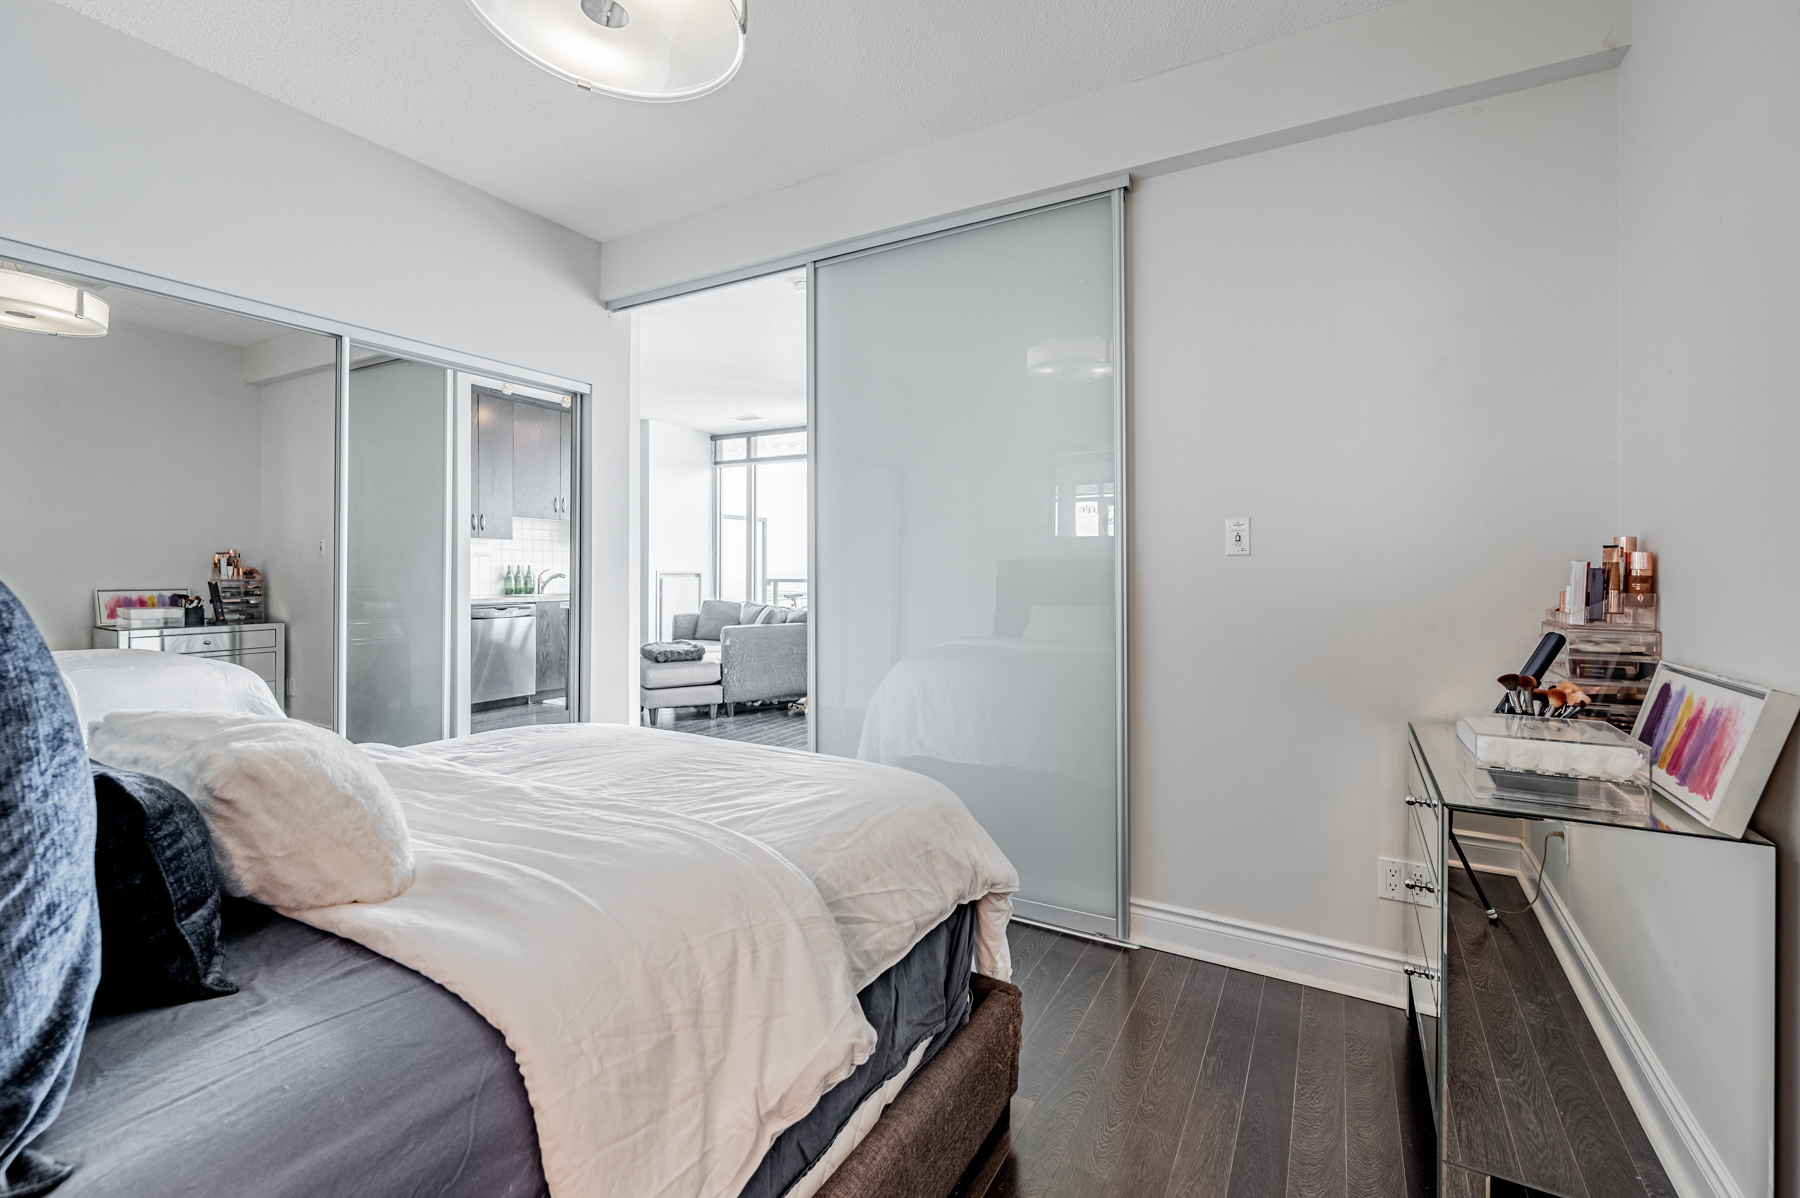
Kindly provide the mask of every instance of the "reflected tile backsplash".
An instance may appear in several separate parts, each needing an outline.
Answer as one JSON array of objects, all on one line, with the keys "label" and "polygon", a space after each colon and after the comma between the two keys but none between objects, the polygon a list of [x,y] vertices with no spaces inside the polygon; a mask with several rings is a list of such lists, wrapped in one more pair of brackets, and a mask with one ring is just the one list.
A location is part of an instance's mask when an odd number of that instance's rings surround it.
[{"label": "reflected tile backsplash", "polygon": [[[546,571],[568,575],[570,563],[569,523],[558,520],[545,520],[514,517],[511,540],[472,538],[470,542],[470,594],[472,599],[488,599],[503,596],[503,577],[509,567],[530,566],[534,576],[543,576]],[[567,577],[549,583],[548,593],[565,593],[570,589]]]}]

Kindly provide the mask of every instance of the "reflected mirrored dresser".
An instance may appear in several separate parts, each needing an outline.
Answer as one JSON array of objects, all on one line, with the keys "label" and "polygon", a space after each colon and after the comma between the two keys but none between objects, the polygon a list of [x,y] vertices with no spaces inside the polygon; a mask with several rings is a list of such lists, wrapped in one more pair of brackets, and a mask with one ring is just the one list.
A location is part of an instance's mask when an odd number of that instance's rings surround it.
[{"label": "reflected mirrored dresser", "polygon": [[124,648],[181,653],[231,662],[251,670],[268,684],[278,703],[287,711],[285,622],[128,629],[95,627],[91,641],[94,648]]},{"label": "reflected mirrored dresser", "polygon": [[1408,729],[1404,754],[1409,1011],[1424,1062],[1438,1135],[1439,1194],[1447,1198],[1539,1193],[1579,1198],[1769,1195],[1774,1193],[1775,851],[1752,832],[1741,841],[1714,833],[1658,792],[1646,814],[1549,808],[1503,795],[1477,795],[1461,776],[1456,725],[1415,721]]}]

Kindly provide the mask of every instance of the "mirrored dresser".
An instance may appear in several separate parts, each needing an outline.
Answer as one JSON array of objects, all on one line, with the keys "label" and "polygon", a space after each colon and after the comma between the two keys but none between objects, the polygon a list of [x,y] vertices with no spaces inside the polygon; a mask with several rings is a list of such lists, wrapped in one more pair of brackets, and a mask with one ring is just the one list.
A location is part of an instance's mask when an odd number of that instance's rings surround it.
[{"label": "mirrored dresser", "polygon": [[1459,772],[1457,728],[1451,723],[1415,722],[1408,727],[1404,757],[1409,1010],[1425,1066],[1438,1138],[1439,1194],[1448,1198],[1543,1194],[1580,1198],[1772,1195],[1775,1126],[1775,850],[1753,831],[1740,840],[1714,833],[1658,792],[1648,814],[1555,810],[1501,796],[1477,796]]},{"label": "mirrored dresser", "polygon": [[265,681],[285,712],[287,708],[285,622],[132,629],[97,627],[93,630],[92,643],[93,648],[124,648],[181,653],[227,661],[251,670]]}]

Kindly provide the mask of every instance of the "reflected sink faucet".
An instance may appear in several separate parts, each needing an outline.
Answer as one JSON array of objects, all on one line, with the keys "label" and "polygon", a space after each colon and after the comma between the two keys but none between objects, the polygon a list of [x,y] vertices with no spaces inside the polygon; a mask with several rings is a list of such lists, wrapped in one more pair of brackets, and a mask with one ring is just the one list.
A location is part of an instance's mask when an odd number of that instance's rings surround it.
[{"label": "reflected sink faucet", "polygon": [[545,594],[547,582],[560,578],[567,580],[567,575],[561,572],[551,573],[547,570],[540,572],[536,586],[536,593]]}]

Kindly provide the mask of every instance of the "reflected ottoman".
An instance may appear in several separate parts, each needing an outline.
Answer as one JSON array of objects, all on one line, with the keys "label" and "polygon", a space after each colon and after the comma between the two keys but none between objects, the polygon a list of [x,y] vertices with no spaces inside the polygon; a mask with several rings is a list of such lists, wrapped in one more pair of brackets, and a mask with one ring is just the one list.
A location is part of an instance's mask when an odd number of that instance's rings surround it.
[{"label": "reflected ottoman", "polygon": [[640,659],[640,706],[644,711],[647,723],[654,723],[656,711],[660,709],[703,705],[709,707],[709,716],[716,716],[718,704],[723,701],[720,662],[716,657],[693,661],[654,662]]}]

